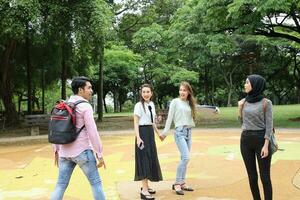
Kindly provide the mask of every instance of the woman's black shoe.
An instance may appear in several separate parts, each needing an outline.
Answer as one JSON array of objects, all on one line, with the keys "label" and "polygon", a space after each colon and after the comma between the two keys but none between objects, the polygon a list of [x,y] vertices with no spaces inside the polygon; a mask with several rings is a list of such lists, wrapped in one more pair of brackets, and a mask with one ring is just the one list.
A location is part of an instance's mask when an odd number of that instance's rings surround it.
[{"label": "woman's black shoe", "polygon": [[151,194],[149,195],[144,195],[141,191],[140,195],[141,199],[144,200],[154,200],[155,199]]},{"label": "woman's black shoe", "polygon": [[186,184],[182,184],[181,187],[182,190],[187,191],[194,191],[194,189],[190,187],[185,185]]},{"label": "woman's black shoe", "polygon": [[[154,189],[148,188],[148,192],[151,194],[155,194],[156,192]],[[141,192],[143,188],[141,186]]]},{"label": "woman's black shoe", "polygon": [[184,195],[184,193],[182,189],[181,190],[181,186],[180,189],[176,189],[176,187],[174,186],[179,185],[180,187],[180,184],[173,184],[172,186],[172,190],[175,190],[177,195]]}]

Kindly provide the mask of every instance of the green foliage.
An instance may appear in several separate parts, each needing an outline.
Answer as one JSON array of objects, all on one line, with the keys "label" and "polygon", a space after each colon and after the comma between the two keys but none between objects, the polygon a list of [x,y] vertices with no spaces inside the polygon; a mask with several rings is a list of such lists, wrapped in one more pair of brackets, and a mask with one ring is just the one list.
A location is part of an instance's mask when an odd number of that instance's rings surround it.
[{"label": "green foliage", "polygon": [[159,47],[163,39],[162,35],[163,31],[163,27],[157,24],[152,24],[151,26],[144,28],[142,28],[134,35],[133,42],[137,46],[136,48],[143,51],[144,49],[144,51],[148,49],[154,50]]},{"label": "green foliage", "polygon": [[[26,96],[28,84],[26,70],[31,64],[33,89],[39,98],[42,85],[43,73],[47,90],[54,87],[62,78],[67,79],[81,74],[92,77],[95,82],[95,92],[99,84],[99,64],[104,60],[104,95],[111,92],[115,99],[114,111],[125,105],[124,110],[130,107],[128,100],[135,102],[138,97],[138,87],[146,81],[154,86],[156,101],[161,107],[170,98],[178,95],[178,84],[184,80],[192,84],[199,102],[218,105],[231,105],[243,96],[243,82],[249,73],[258,73],[265,77],[268,84],[266,94],[277,104],[295,103],[300,101],[300,31],[300,27],[298,23],[300,3],[296,0],[267,0],[263,1],[251,0],[163,0],[159,1],[131,0],[114,3],[102,0],[70,1],[24,0],[14,1],[0,0],[0,56],[3,57],[10,44],[14,44],[9,59],[11,88],[15,95]],[[51,101],[58,98],[47,94]],[[62,66],[66,66],[66,71],[62,74]],[[105,47],[104,56],[102,54]]]},{"label": "green foliage", "polygon": [[126,112],[132,113],[132,112],[134,109],[134,105],[131,100],[127,100],[124,104],[123,107],[123,111]]},{"label": "green foliage", "polygon": [[33,28],[38,26],[38,17],[40,13],[40,4],[38,0],[22,0],[16,1],[4,0],[0,0],[0,25],[1,29],[0,34],[0,40],[2,44],[8,39],[23,40],[26,33],[26,23],[30,22],[30,26]]},{"label": "green foliage", "polygon": [[198,83],[198,74],[196,72],[185,70],[187,69],[181,68],[176,69],[178,70],[173,70],[175,71],[171,76],[169,82],[175,86],[179,86],[181,81],[186,81],[193,85]]},{"label": "green foliage", "polygon": [[105,52],[105,77],[106,81],[108,81],[112,82],[112,85],[124,86],[122,82],[117,82],[122,80],[123,79],[127,79],[129,80],[137,74],[139,63],[141,61],[141,57],[137,54],[135,54],[131,51],[125,47],[115,46],[114,46],[110,49],[106,49]]},{"label": "green foliage", "polygon": [[[108,92],[112,92],[116,106],[117,101],[120,107],[127,99],[127,94],[132,91],[135,82],[138,77],[138,73],[141,60],[142,60],[140,55],[134,53],[126,47],[120,46],[112,46],[111,49],[105,49],[104,68],[104,97]],[[114,110],[117,111],[117,109],[115,106]]]}]

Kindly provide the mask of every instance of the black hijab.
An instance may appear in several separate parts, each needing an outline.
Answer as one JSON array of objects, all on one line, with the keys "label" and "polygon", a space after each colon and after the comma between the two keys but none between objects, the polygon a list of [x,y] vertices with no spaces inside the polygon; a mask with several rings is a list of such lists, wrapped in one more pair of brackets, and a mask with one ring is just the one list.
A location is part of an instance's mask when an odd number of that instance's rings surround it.
[{"label": "black hijab", "polygon": [[265,89],[266,85],[266,81],[265,80],[262,76],[254,74],[253,75],[249,75],[247,78],[249,79],[252,89],[248,94],[247,92],[246,100],[247,102],[252,103],[258,102],[262,100],[264,98],[263,93]]}]

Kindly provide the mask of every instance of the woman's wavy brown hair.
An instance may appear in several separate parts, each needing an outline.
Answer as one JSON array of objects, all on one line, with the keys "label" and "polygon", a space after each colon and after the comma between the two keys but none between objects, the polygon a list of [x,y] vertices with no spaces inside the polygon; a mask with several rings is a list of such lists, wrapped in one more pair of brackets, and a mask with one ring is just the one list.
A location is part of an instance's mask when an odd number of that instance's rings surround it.
[{"label": "woman's wavy brown hair", "polygon": [[180,83],[180,87],[181,86],[185,87],[186,91],[187,89],[189,94],[187,98],[187,99],[191,108],[192,117],[195,121],[196,117],[196,100],[194,96],[192,87],[191,86],[188,82],[184,81]]}]

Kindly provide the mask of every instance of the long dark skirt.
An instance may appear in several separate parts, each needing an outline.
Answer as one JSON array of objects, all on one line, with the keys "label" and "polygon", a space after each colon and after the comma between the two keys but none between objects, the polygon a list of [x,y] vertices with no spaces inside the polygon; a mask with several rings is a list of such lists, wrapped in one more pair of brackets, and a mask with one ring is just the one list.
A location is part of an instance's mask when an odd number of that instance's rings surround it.
[{"label": "long dark skirt", "polygon": [[137,142],[135,138],[135,176],[134,180],[139,181],[144,179],[148,179],[151,181],[156,182],[162,180],[162,176],[159,162],[157,154],[156,144],[155,142],[154,131],[152,125],[148,125],[150,126],[140,126],[139,129],[139,134],[141,138],[144,142],[144,147],[142,150],[137,147]]}]

